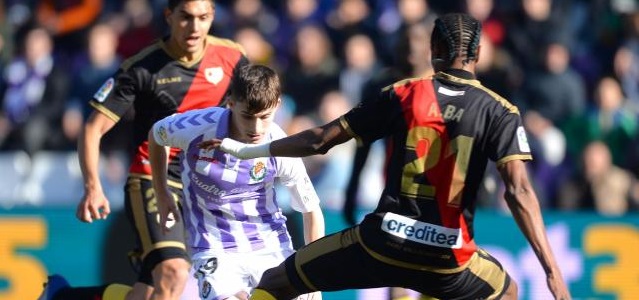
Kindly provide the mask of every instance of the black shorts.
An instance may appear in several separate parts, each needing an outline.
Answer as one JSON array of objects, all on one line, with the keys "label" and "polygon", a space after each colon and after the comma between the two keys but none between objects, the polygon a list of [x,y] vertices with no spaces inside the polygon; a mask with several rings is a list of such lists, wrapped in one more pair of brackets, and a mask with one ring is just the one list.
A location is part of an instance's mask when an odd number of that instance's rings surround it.
[{"label": "black shorts", "polygon": [[498,261],[480,248],[465,265],[455,269],[445,269],[406,264],[398,264],[366,249],[359,236],[358,226],[325,237],[304,247],[285,261],[288,277],[295,288],[302,293],[320,290],[325,291],[385,287],[401,287],[408,288],[429,296],[441,299],[499,299],[510,283],[510,277]]},{"label": "black shorts", "polygon": [[[185,237],[184,226],[182,221],[173,224],[168,232],[164,233],[160,225],[156,199],[151,180],[147,178],[135,177],[128,177],[125,189],[125,207],[128,219],[135,230],[138,249],[135,250],[140,254],[142,261],[138,281],[153,286],[152,272],[156,265],[165,260],[176,258],[183,258],[188,261],[189,260],[185,245]],[[169,186],[172,194],[176,201],[181,201],[182,197],[182,192],[178,184],[170,184]]]}]

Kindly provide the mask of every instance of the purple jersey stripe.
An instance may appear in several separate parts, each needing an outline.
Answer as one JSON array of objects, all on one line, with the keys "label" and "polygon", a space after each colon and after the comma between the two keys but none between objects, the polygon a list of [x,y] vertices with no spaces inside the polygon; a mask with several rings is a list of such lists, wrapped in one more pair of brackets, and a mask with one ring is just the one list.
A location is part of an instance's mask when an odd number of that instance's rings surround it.
[{"label": "purple jersey stripe", "polygon": [[228,221],[224,216],[222,211],[218,210],[210,210],[210,212],[215,218],[215,223],[219,232],[221,241],[224,249],[231,248],[236,248],[236,242],[235,238],[231,233],[231,229],[230,225]]}]

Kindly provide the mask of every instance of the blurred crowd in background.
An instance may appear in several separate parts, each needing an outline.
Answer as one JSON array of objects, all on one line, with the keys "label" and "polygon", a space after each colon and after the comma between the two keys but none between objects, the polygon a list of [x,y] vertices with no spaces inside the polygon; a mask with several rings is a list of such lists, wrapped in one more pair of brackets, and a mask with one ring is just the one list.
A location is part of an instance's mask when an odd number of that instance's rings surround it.
[{"label": "blurred crowd in background", "polygon": [[[449,12],[468,12],[484,24],[477,75],[481,83],[518,106],[525,124],[534,157],[529,170],[543,209],[570,211],[587,210],[607,215],[626,214],[639,208],[639,65],[639,4],[632,0],[327,0],[217,0],[212,34],[234,40],[244,46],[251,62],[269,65],[280,72],[285,96],[276,121],[290,134],[334,119],[364,99],[370,99],[384,86],[402,78],[427,76],[433,73],[430,63],[429,37],[436,15]],[[80,199],[82,187],[75,151],[77,138],[85,119],[91,111],[87,101],[117,69],[122,61],[166,34],[163,0],[0,0],[0,168],[7,188],[0,188],[0,205],[6,207],[24,204],[48,205],[50,201],[75,205]],[[339,210],[342,204],[356,146],[354,142],[333,149],[328,155],[306,158],[307,167],[326,208]],[[114,207],[120,202],[128,162],[130,115],[103,139],[103,173]],[[384,152],[383,145],[374,144],[357,195],[361,208],[374,208],[382,185]],[[479,203],[482,208],[504,210],[500,180],[493,166],[488,167]]]}]

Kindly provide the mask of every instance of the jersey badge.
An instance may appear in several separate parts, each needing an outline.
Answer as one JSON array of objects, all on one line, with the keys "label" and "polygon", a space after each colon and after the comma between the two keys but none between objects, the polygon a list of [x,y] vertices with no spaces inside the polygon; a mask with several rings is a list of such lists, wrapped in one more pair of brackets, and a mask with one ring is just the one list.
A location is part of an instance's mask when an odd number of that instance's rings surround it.
[{"label": "jersey badge", "polygon": [[265,177],[266,171],[266,165],[261,161],[257,161],[253,166],[249,172],[250,176],[253,181],[260,181]]},{"label": "jersey badge", "polygon": [[211,83],[216,85],[220,82],[221,82],[224,76],[223,68],[219,67],[212,67],[210,68],[206,68],[204,74],[207,81]]},{"label": "jersey badge", "polygon": [[168,138],[166,128],[164,126],[160,126],[158,129],[158,135],[162,142],[166,143]]},{"label": "jersey badge", "polygon": [[523,126],[518,126],[516,135],[517,133],[518,144],[520,151],[525,152],[529,152],[531,151],[527,138],[525,130]]},{"label": "jersey badge", "polygon": [[104,102],[112,90],[114,85],[114,78],[110,78],[106,80],[106,81],[94,95],[94,97],[97,101],[101,103]]}]

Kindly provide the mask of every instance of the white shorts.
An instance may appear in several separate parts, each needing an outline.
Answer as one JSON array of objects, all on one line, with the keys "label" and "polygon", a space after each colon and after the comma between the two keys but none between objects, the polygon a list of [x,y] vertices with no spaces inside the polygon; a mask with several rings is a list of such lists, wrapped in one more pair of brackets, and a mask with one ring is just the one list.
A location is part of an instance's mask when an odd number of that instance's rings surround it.
[{"label": "white shorts", "polygon": [[278,252],[252,252],[250,253],[200,252],[193,255],[192,259],[194,275],[198,282],[199,294],[201,299],[206,300],[221,300],[232,296],[242,291],[250,294],[259,282],[264,272],[269,269],[278,265],[295,252],[292,250],[285,250]]}]

